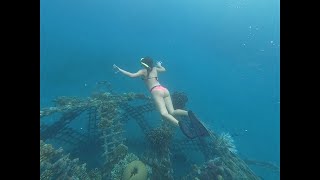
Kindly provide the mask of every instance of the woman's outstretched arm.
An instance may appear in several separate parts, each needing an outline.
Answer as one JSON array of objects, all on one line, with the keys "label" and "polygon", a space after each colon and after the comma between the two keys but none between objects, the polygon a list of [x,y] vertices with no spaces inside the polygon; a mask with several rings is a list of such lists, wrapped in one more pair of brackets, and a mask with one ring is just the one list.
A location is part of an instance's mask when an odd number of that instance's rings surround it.
[{"label": "woman's outstretched arm", "polygon": [[143,70],[139,70],[138,72],[134,73],[129,72],[124,70],[120,68],[114,64],[113,67],[114,68],[116,69],[125,75],[132,78],[138,77],[143,75]]}]

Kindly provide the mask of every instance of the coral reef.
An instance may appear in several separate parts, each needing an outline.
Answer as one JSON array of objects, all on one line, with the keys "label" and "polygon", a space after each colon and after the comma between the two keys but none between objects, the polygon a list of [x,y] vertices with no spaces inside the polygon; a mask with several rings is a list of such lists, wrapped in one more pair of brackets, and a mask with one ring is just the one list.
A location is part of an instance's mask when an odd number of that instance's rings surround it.
[{"label": "coral reef", "polygon": [[169,180],[173,180],[173,170],[172,166],[171,157],[170,158],[171,153],[169,147],[173,133],[170,124],[169,126],[165,123],[160,127],[153,130],[149,136],[148,140],[153,137],[156,140],[151,140],[150,145],[151,143],[151,147],[146,150],[141,158],[144,162],[152,168],[152,172],[151,177],[152,180],[160,180],[164,179]]},{"label": "coral reef", "polygon": [[128,154],[116,164],[114,166],[111,171],[111,178],[112,180],[121,179],[122,175],[124,171],[124,170],[128,164],[134,161],[139,160],[139,158],[135,155],[132,153],[130,153]]},{"label": "coral reef", "polygon": [[185,93],[181,92],[174,92],[171,96],[173,104],[174,109],[184,109],[186,104],[188,100],[188,98]]},{"label": "coral reef", "polygon": [[229,133],[221,133],[218,137],[216,141],[215,147],[219,149],[221,150],[219,151],[224,151],[228,150],[231,151],[231,152],[236,154],[237,152],[236,145],[235,147],[234,141],[232,137]]},{"label": "coral reef", "polygon": [[152,172],[151,177],[152,180],[160,180],[164,179],[169,180],[173,180],[173,172],[171,160],[168,153],[168,155],[167,156],[163,156],[165,155],[159,157],[158,158],[157,153],[150,152],[146,152],[142,158],[143,161],[147,163],[146,164],[152,168]]},{"label": "coral reef", "polygon": [[172,142],[173,134],[173,130],[171,125],[166,122],[163,122],[161,126],[151,130],[147,132],[146,137],[148,142],[153,150],[161,154],[165,153],[166,154],[169,150],[170,143]]},{"label": "coral reef", "polygon": [[[126,179],[129,173],[131,177],[138,173],[134,168],[134,172],[125,169],[132,166],[132,161],[137,162],[141,160],[145,165],[143,169],[143,180],[146,173],[153,180],[170,180],[174,179],[173,165],[172,162],[176,160],[180,161],[190,167],[193,161],[188,159],[188,151],[196,151],[204,155],[204,162],[200,167],[194,165],[192,171],[181,176],[185,179],[220,179],[259,179],[239,157],[232,138],[228,133],[216,134],[210,131],[210,136],[206,137],[196,138],[192,140],[186,138],[178,139],[174,137],[174,128],[164,120],[160,127],[152,129],[152,127],[145,118],[144,114],[156,109],[148,96],[141,94],[129,93],[117,94],[109,92],[96,92],[86,99],[82,99],[74,97],[60,97],[54,100],[56,106],[40,109],[40,117],[48,116],[56,113],[61,113],[60,119],[51,124],[42,124],[40,130],[42,140],[50,139],[57,143],[62,142],[72,147],[70,151],[63,146],[68,153],[64,154],[62,148],[58,149],[54,149],[51,145],[40,141],[40,179],[105,179],[120,180],[123,175]],[[139,144],[147,145],[146,150],[140,158],[129,152],[127,145],[134,146],[132,143],[125,141],[123,124],[127,122],[130,118],[134,119],[145,136],[146,144],[143,137],[135,137],[140,140]],[[89,172],[85,164],[80,164],[79,159],[70,159],[69,152],[73,158],[82,156],[75,156],[80,143],[84,146],[88,144],[99,147],[97,152],[101,153],[103,162],[96,163]],[[188,100],[187,96],[183,93],[174,92],[172,96],[173,103],[175,108],[184,109],[185,105]],[[86,130],[77,131],[68,125],[75,119],[87,120],[88,124]],[[138,106],[135,102],[131,104],[129,102],[138,99],[143,100],[147,103]],[[253,161],[249,161],[251,164],[269,167],[269,164]],[[99,84],[110,88],[110,84],[103,82]],[[171,152],[175,152],[173,156]]]},{"label": "coral reef", "polygon": [[50,115],[57,112],[63,112],[70,111],[75,109],[84,108],[95,107],[99,108],[100,106],[100,111],[103,113],[107,111],[113,113],[109,116],[108,114],[105,118],[107,118],[106,123],[101,123],[103,128],[105,124],[109,124],[107,122],[112,120],[112,119],[115,115],[120,103],[131,101],[135,99],[145,99],[149,100],[150,98],[142,94],[130,93],[124,93],[121,95],[116,95],[112,94],[109,92],[98,92],[100,93],[95,93],[90,97],[83,99],[76,97],[70,97],[62,96],[57,98],[53,100],[55,106],[51,107],[46,107],[41,109],[40,112],[40,118],[46,116]]},{"label": "coral reef", "polygon": [[213,180],[222,179],[220,180],[227,179],[236,179],[228,168],[221,160],[221,158],[215,158],[215,159],[207,161],[200,167],[196,165],[193,165],[193,167],[191,173],[181,179],[184,180],[195,179],[208,180],[215,179]]},{"label": "coral reef", "polygon": [[160,160],[155,159],[155,161],[152,161],[151,167],[152,167],[153,174],[152,179],[156,180],[160,180],[164,179],[169,180],[173,180],[173,173],[172,165],[171,161],[169,157],[165,158],[161,158]]},{"label": "coral reef", "polygon": [[168,124],[165,120],[161,125],[161,126],[153,129],[147,132],[146,135],[147,142],[149,143],[150,147],[144,154],[145,155],[141,158],[152,168],[152,174],[151,178],[154,180],[160,180],[164,179],[169,180],[173,179],[173,172],[172,165],[170,157],[170,151],[169,147],[172,141],[173,135],[173,128],[171,124]]},{"label": "coral reef", "polygon": [[41,139],[40,142],[40,179],[42,180],[61,179],[82,179],[86,180],[93,179],[93,178],[98,180],[102,179],[99,170],[96,169],[89,172],[86,168],[86,164],[80,164],[78,158],[73,160],[69,159],[69,154],[63,154],[63,149],[61,148],[57,149],[57,150],[52,147],[52,145],[44,143]]},{"label": "coral reef", "polygon": [[199,167],[194,164],[192,171],[187,175],[182,178],[183,180],[196,179],[202,179],[206,180],[217,179],[249,179],[256,180],[261,179],[253,173],[243,160],[241,160],[237,154],[236,155],[237,151],[232,138],[229,133],[223,133],[219,135],[210,131],[210,138],[208,143],[209,151],[209,159]]},{"label": "coral reef", "polygon": [[127,155],[128,151],[128,147],[123,144],[121,144],[117,146],[112,152],[112,156],[109,156],[109,159],[106,159],[107,162],[111,164],[115,164],[125,157]]}]

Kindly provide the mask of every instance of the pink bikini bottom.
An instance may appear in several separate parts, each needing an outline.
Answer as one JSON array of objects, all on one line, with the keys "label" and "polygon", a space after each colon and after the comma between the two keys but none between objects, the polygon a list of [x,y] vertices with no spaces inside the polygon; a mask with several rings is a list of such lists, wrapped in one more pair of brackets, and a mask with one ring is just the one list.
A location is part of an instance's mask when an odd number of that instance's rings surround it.
[{"label": "pink bikini bottom", "polygon": [[153,87],[150,89],[150,93],[151,92],[154,90],[160,90],[165,91],[166,89],[166,88],[160,85],[157,85]]}]

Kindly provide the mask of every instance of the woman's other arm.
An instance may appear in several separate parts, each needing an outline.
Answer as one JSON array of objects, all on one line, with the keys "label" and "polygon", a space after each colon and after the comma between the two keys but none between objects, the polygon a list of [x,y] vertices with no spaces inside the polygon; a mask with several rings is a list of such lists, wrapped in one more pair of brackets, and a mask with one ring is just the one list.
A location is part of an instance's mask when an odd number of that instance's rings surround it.
[{"label": "woman's other arm", "polygon": [[143,75],[143,70],[140,70],[135,73],[132,73],[127,71],[120,68],[114,64],[113,67],[114,68],[121,72],[123,74],[129,77],[133,78],[138,77]]},{"label": "woman's other arm", "polygon": [[163,72],[167,70],[162,66],[162,62],[160,60],[159,62],[158,60],[157,65],[156,67],[158,72]]}]

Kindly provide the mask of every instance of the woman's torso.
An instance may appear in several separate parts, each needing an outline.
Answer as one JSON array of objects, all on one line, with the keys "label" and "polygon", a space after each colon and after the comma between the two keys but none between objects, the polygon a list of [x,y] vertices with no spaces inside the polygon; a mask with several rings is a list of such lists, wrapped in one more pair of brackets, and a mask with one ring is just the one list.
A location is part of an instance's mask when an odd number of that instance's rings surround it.
[{"label": "woman's torso", "polygon": [[158,78],[158,73],[156,68],[155,67],[150,71],[149,75],[147,71],[148,70],[144,70],[144,75],[143,79],[149,91],[152,87],[153,87],[161,84],[159,83]]}]

